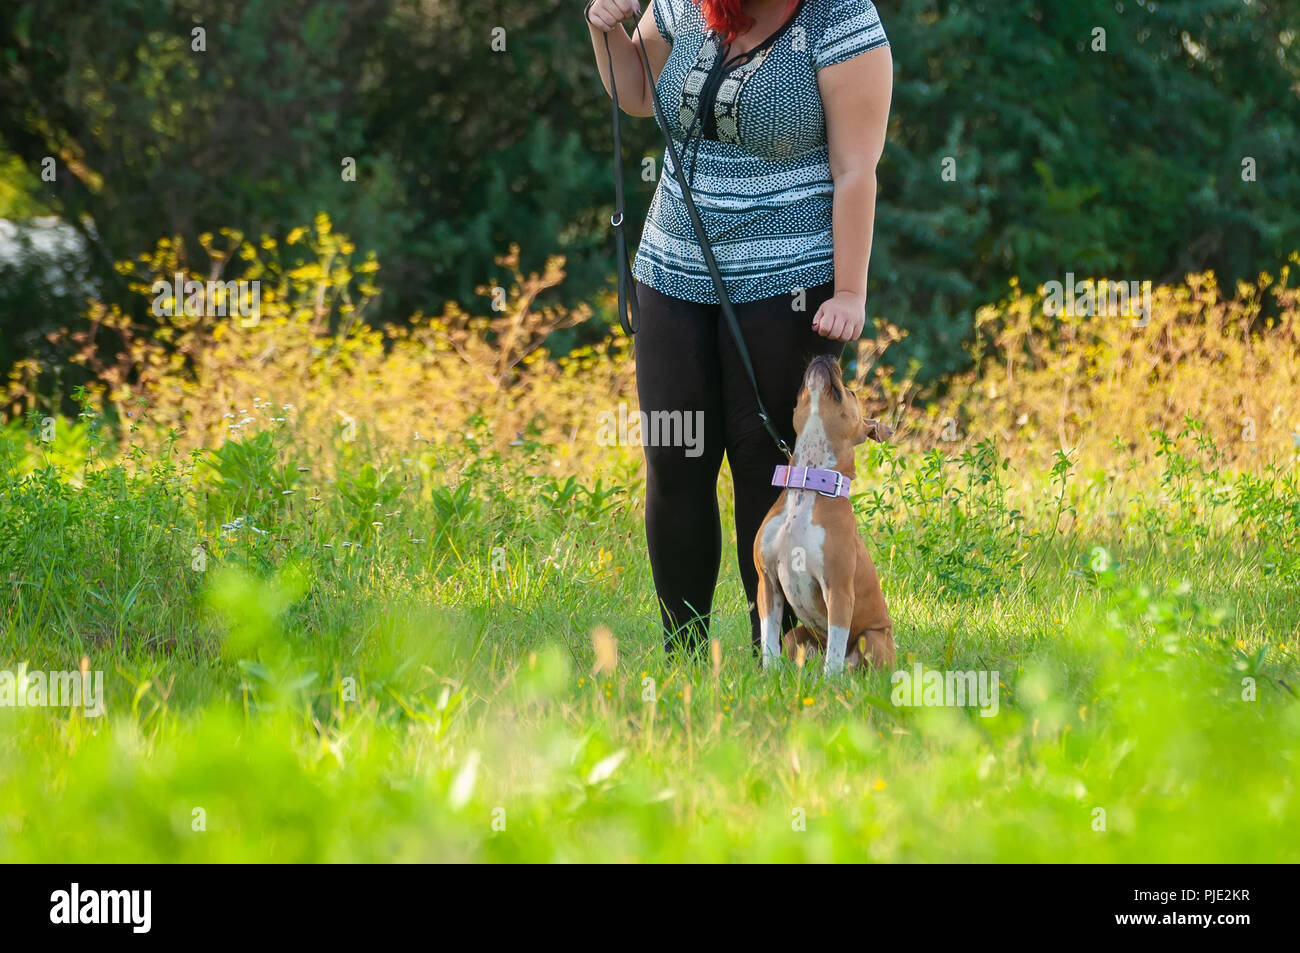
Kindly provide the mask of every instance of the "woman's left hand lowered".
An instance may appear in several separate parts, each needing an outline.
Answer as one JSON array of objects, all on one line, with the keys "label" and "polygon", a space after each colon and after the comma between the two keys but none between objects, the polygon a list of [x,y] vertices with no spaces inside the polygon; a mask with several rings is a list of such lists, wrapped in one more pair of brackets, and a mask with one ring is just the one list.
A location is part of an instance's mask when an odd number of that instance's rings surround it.
[{"label": "woman's left hand lowered", "polygon": [[823,303],[813,317],[812,327],[819,334],[830,339],[847,342],[859,338],[865,326],[865,314],[866,300],[865,295],[847,291],[837,291],[834,296]]}]

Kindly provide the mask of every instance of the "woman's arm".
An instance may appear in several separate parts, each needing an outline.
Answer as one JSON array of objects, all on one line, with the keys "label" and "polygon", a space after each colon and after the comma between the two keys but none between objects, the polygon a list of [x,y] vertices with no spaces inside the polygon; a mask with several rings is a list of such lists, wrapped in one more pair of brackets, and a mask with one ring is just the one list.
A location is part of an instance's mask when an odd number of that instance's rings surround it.
[{"label": "woman's arm", "polygon": [[[602,82],[608,95],[610,88],[609,63],[605,47],[605,35],[609,36],[609,51],[612,55],[620,109],[629,115],[644,117],[654,115],[650,89],[642,62],[640,40],[628,35],[621,22],[640,13],[637,0],[595,0],[588,12],[588,25]],[[652,0],[639,20],[640,39],[644,42],[651,72],[657,79],[670,53],[670,47],[656,25]]]},{"label": "woman's arm", "polygon": [[833,182],[833,226],[835,293],[814,315],[813,326],[822,336],[850,342],[861,335],[865,322],[867,280],[876,206],[876,168],[883,152],[892,90],[893,67],[890,49],[887,44],[818,71],[818,79],[826,117],[830,165]]}]

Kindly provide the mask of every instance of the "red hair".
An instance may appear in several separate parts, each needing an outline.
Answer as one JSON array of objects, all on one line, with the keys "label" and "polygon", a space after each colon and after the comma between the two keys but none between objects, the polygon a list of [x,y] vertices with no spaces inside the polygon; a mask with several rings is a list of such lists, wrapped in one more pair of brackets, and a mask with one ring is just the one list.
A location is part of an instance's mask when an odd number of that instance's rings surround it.
[{"label": "red hair", "polygon": [[[730,43],[756,23],[755,18],[744,13],[741,0],[693,0],[701,10],[706,28],[720,35],[726,43]],[[797,5],[798,0],[787,0],[781,21],[786,20]]]}]

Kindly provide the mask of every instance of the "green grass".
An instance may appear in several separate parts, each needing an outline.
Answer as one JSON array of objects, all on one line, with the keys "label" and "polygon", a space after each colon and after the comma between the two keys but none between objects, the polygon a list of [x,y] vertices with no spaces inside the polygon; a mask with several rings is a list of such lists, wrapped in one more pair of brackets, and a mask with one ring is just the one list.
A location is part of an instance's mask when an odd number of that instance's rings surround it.
[{"label": "green grass", "polygon": [[[1300,727],[1296,638],[1300,609],[1300,496],[1293,463],[1256,477],[1223,473],[1193,424],[1175,438],[1155,437],[1156,467],[1146,482],[1074,474],[1065,458],[1019,473],[985,443],[954,458],[864,448],[855,505],[894,616],[900,668],[998,671],[1000,711],[894,706],[889,672],[824,678],[815,667],[759,672],[729,545],[714,613],[720,658],[668,659],[661,652],[644,549],[634,451],[612,451],[609,471],[572,481],[546,476],[547,449],[527,443],[501,455],[477,438],[415,449],[338,445],[328,462],[311,459],[288,423],[190,457],[136,435],[113,447],[91,420],[61,423],[53,444],[17,424],[0,435],[0,669],[75,670],[83,656],[104,674],[108,713],[100,719],[55,708],[0,708],[0,861],[1298,861]],[[617,669],[595,675],[592,631],[604,625],[618,638]]]}]

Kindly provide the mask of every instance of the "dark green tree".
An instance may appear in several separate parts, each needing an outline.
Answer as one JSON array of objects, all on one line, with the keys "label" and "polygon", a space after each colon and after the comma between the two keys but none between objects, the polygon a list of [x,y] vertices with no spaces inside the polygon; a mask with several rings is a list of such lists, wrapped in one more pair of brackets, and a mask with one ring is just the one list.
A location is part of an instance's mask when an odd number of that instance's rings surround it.
[{"label": "dark green tree", "polygon": [[[82,231],[90,251],[89,270],[102,295],[133,308],[112,265],[175,233],[199,257],[198,235],[225,227],[277,236],[323,212],[383,262],[381,318],[437,311],[450,298],[472,307],[476,287],[500,279],[493,259],[518,242],[526,269],[559,252],[569,257],[569,279],[559,293],[572,303],[612,284],[610,106],[599,84],[579,0],[276,0],[11,0],[0,8],[0,149],[16,156],[26,170],[0,192],[12,214],[46,208]],[[931,377],[958,367],[975,307],[1001,295],[1010,276],[1033,283],[1086,273],[1135,280],[1175,279],[1188,271],[1212,267],[1229,280],[1278,265],[1300,241],[1300,48],[1296,0],[1185,0],[1179,3],[880,0],[896,63],[895,99],[881,182],[869,312],[901,324],[912,335],[894,358],[917,357]],[[627,121],[624,153],[633,226],[641,221],[655,183],[640,180],[638,160],[662,151],[652,120]],[[0,294],[0,336],[67,317],[67,301],[28,306],[30,275],[2,283],[18,296]],[[36,178],[46,156],[57,162],[56,182]],[[345,159],[355,160],[355,182],[342,175]]]}]

